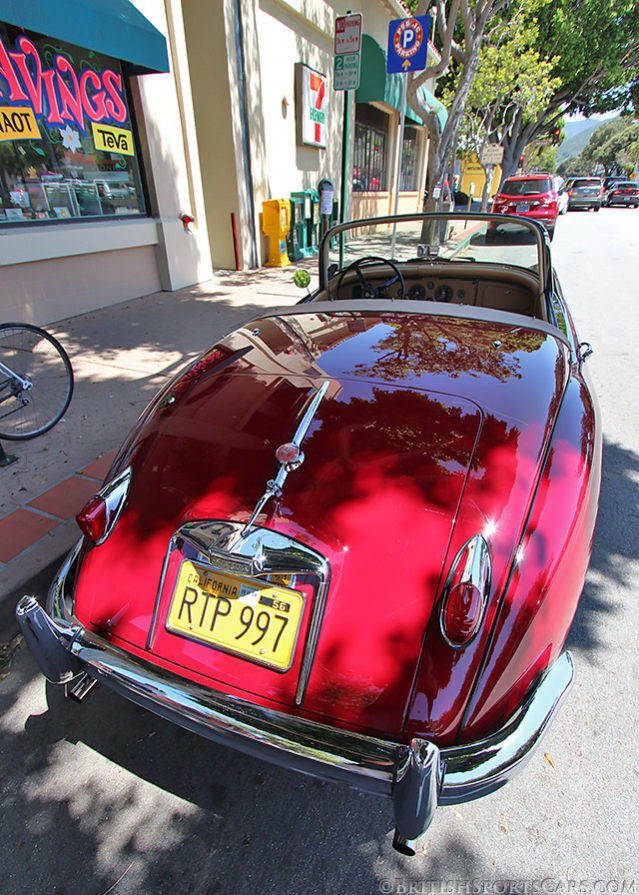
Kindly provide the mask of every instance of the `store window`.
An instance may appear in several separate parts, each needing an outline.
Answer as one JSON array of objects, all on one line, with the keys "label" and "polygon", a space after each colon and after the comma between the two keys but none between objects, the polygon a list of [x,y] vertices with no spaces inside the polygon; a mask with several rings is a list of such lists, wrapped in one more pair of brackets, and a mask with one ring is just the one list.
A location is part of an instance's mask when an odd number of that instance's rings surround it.
[{"label": "store window", "polygon": [[11,225],[34,221],[107,217],[145,214],[145,208],[133,130],[120,63],[112,58],[0,23],[0,224]]},{"label": "store window", "polygon": [[353,191],[382,191],[388,189],[387,135],[388,131],[388,116],[380,110],[366,104],[357,104],[356,111],[353,176]]},{"label": "store window", "polygon": [[405,125],[403,140],[401,173],[400,182],[400,191],[417,191],[417,184],[418,168],[417,164],[418,158],[418,135],[416,129]]}]

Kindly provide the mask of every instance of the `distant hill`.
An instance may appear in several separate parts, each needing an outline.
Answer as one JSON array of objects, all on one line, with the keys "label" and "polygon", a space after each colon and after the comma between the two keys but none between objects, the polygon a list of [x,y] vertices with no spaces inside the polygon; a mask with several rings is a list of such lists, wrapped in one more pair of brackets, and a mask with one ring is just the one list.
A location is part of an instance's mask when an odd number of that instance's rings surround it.
[{"label": "distant hill", "polygon": [[592,135],[599,127],[608,122],[598,120],[592,121],[587,119],[582,121],[566,122],[564,128],[567,138],[557,149],[556,159],[558,164],[571,157],[575,157],[579,155],[588,143]]}]

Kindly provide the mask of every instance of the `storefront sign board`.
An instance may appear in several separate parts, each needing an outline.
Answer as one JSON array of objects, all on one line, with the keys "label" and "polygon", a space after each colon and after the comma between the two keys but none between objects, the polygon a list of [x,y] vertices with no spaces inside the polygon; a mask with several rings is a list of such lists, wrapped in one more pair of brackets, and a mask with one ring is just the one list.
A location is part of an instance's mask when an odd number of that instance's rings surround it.
[{"label": "storefront sign board", "polygon": [[297,64],[297,76],[298,94],[297,98],[298,120],[298,138],[303,145],[325,148],[327,144],[327,79],[325,75],[314,70],[302,63]]},{"label": "storefront sign board", "polygon": [[40,133],[32,107],[6,106],[0,108],[0,141],[7,141],[31,139],[41,140]]},{"label": "storefront sign board", "polygon": [[102,124],[97,125],[92,122],[92,129],[95,146],[98,150],[109,152],[115,152],[127,155],[134,155],[134,151],[133,136],[131,131]]}]

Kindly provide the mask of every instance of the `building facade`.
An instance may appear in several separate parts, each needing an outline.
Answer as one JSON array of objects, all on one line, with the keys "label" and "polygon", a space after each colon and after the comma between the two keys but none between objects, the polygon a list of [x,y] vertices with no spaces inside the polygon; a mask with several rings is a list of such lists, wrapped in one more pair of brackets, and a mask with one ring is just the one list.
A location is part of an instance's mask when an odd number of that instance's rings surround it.
[{"label": "building facade", "polygon": [[[363,0],[362,75],[359,89],[351,92],[345,121],[345,92],[333,90],[335,19],[350,6],[337,0],[82,0],[83,16],[77,14],[78,0],[32,0],[24,4],[0,0],[0,319],[45,323],[159,290],[171,291],[209,279],[214,268],[258,268],[267,258],[267,241],[261,227],[262,202],[317,188],[321,179],[331,180],[341,198],[344,134],[348,134],[344,218],[392,212],[397,191],[400,212],[421,208],[427,153],[427,131],[409,110],[406,121],[400,177],[396,173],[402,76],[386,75],[385,52],[389,21],[408,15],[398,0]],[[443,116],[443,108],[426,89],[424,99]]]}]

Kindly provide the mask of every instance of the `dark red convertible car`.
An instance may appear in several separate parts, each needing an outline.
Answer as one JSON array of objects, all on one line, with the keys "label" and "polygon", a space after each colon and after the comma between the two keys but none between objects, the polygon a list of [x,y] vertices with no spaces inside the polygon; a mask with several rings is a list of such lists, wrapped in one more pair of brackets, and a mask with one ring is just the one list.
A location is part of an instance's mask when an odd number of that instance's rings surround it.
[{"label": "dark red convertible car", "polygon": [[392,798],[396,848],[408,854],[438,807],[481,797],[503,785],[527,760],[571,687],[574,666],[563,646],[577,606],[589,560],[600,485],[601,437],[597,406],[583,364],[591,348],[579,342],[551,262],[547,233],[536,222],[512,216],[414,215],[354,222],[331,230],[321,248],[318,289],[297,305],[275,310],[233,332],[172,381],[147,408],[122,446],[103,487],[77,517],[83,535],[51,587],[45,609],[26,596],[16,609],[22,630],[46,677],[80,700],[96,682],[203,736],[284,766]]}]

